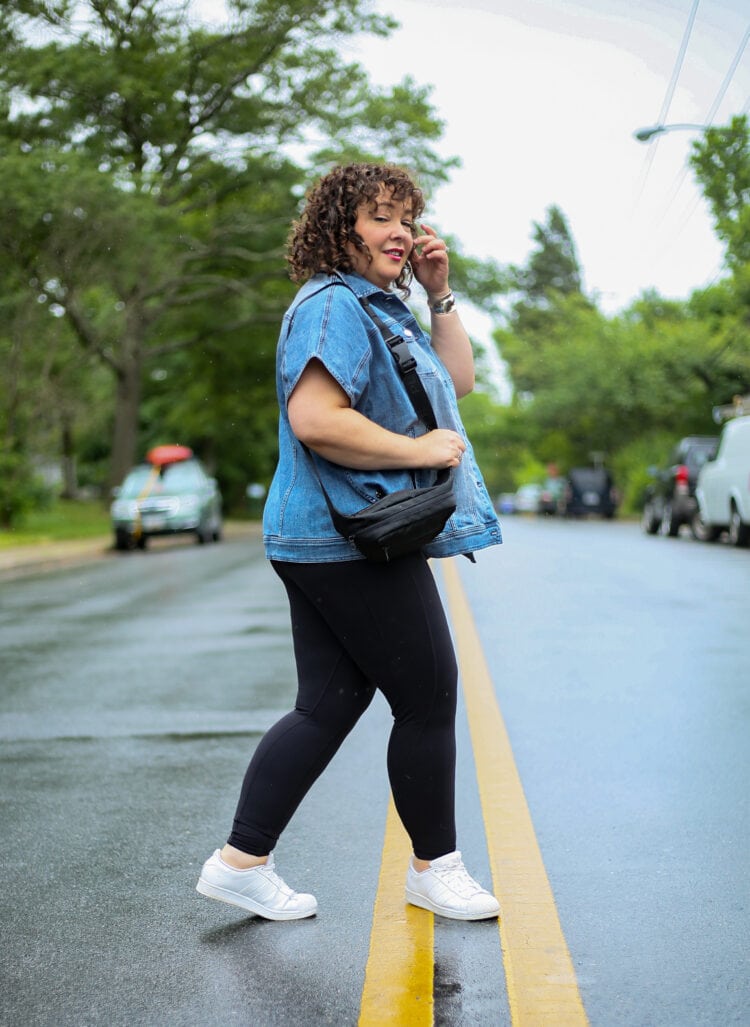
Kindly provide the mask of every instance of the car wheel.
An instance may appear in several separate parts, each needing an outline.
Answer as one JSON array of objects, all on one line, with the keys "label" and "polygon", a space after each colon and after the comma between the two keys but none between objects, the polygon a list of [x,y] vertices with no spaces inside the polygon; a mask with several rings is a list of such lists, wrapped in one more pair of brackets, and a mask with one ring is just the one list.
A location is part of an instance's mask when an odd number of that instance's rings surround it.
[{"label": "car wheel", "polygon": [[712,542],[716,540],[720,533],[719,529],[715,526],[708,523],[704,520],[699,510],[692,516],[690,527],[694,538],[699,541],[704,542]]},{"label": "car wheel", "polygon": [[733,501],[731,506],[728,537],[730,544],[740,547],[746,547],[750,542],[750,526],[743,523],[740,513]]},{"label": "car wheel", "polygon": [[664,508],[660,525],[660,532],[663,536],[672,537],[676,537],[679,533],[680,522],[674,516],[672,503],[666,503]]},{"label": "car wheel", "polygon": [[643,531],[648,534],[653,535],[657,533],[660,524],[656,518],[652,504],[648,501],[643,508],[641,519],[641,526]]},{"label": "car wheel", "polygon": [[137,548],[143,551],[147,548],[147,542],[148,540],[145,534],[141,533],[135,541]]},{"label": "car wheel", "polygon": [[115,539],[114,543],[116,551],[129,551],[132,547],[132,536],[127,530],[121,529],[116,529],[115,534]]}]

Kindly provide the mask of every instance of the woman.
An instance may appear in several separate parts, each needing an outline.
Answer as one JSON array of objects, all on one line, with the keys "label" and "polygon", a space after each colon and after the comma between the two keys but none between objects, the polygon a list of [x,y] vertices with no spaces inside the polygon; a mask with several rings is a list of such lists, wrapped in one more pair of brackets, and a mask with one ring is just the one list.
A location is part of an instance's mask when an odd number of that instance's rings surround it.
[{"label": "woman", "polygon": [[[292,891],[275,872],[272,851],[294,811],[372,699],[376,686],[383,692],[395,717],[388,749],[388,772],[395,805],[414,846],[406,881],[406,901],[449,918],[471,920],[498,916],[498,902],[469,876],[456,849],[454,799],[457,668],[448,627],[427,557],[466,554],[501,541],[499,526],[459,418],[455,399],[474,388],[473,353],[450,290],[448,248],[431,227],[416,224],[424,205],[422,194],[405,171],[386,165],[355,164],[334,169],[317,184],[291,234],[288,258],[293,280],[305,283],[284,317],[277,354],[277,387],[280,410],[279,461],[264,512],[265,551],[288,592],[299,689],[295,708],[264,735],[248,767],[229,841],[204,864],[197,891],[275,920],[313,916],[318,906],[313,896]],[[321,487],[321,480],[337,509],[350,514],[390,491],[430,483],[440,468],[455,468],[457,509],[442,532],[425,550],[382,565],[370,563],[334,529]],[[427,432],[419,421],[381,334],[358,300],[365,296],[380,319],[407,341],[441,428]],[[426,336],[398,294],[408,295],[412,275],[426,291],[431,313],[431,337]]]}]

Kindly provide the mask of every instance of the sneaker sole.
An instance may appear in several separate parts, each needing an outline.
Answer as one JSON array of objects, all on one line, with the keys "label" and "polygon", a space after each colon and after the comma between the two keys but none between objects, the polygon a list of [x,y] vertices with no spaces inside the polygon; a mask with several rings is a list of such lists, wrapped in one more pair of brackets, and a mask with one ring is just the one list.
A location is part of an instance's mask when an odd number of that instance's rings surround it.
[{"label": "sneaker sole", "polygon": [[247,897],[211,884],[200,878],[195,889],[204,896],[242,908],[266,919],[277,921],[286,921],[306,918],[316,915],[317,906],[308,911],[277,911],[267,908]]},{"label": "sneaker sole", "polygon": [[464,912],[440,906],[423,896],[406,889],[406,899],[409,904],[419,907],[446,918],[465,921],[475,921],[489,919],[497,919],[499,915],[499,909],[492,912],[480,912],[476,913]]}]

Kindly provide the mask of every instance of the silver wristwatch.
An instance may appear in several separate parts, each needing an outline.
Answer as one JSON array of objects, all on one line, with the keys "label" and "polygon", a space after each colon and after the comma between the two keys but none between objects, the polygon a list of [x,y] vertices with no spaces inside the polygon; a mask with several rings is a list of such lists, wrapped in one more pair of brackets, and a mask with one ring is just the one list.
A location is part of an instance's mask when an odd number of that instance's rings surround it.
[{"label": "silver wristwatch", "polygon": [[456,306],[456,301],[452,292],[449,292],[446,296],[434,302],[429,304],[432,312],[436,314],[447,314],[453,311]]}]

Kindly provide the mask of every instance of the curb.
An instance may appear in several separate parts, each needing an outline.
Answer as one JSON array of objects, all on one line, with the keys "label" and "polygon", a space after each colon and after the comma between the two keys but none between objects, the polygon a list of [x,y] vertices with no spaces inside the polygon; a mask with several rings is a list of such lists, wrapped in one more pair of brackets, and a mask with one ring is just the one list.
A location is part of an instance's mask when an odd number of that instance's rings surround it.
[{"label": "curb", "polygon": [[43,573],[51,570],[88,563],[102,559],[113,553],[111,541],[109,536],[94,539],[15,546],[0,550],[0,581],[10,580],[35,573]]},{"label": "curb", "polygon": [[[39,573],[86,564],[107,558],[122,557],[114,550],[110,535],[87,540],[75,540],[14,546],[0,550],[0,581],[7,581]],[[225,523],[224,534],[227,539],[261,537],[262,529],[258,522]],[[153,540],[154,548],[172,548],[189,544],[188,536],[175,535],[161,537]]]}]

